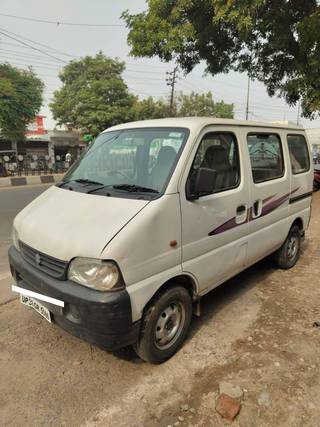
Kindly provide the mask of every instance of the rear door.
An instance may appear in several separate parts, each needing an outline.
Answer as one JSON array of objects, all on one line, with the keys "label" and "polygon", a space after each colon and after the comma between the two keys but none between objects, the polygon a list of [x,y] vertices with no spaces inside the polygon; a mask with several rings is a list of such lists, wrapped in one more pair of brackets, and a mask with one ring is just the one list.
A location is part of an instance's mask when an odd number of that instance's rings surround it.
[{"label": "rear door", "polygon": [[[185,171],[182,178],[180,194],[182,218],[182,260],[183,270],[195,276],[199,284],[200,292],[204,293],[244,268],[246,264],[248,229],[247,219],[249,203],[249,188],[247,180],[247,165],[240,144],[241,135],[237,127],[228,128],[217,126],[211,126],[203,130],[194,146]],[[186,187],[191,195],[195,174],[199,168],[208,168],[216,171],[211,194],[204,195],[194,200],[187,199]]]},{"label": "rear door", "polygon": [[288,132],[286,136],[291,167],[291,194],[289,202],[289,216],[295,216],[299,215],[304,221],[304,227],[306,227],[309,221],[310,209],[313,185],[313,173],[311,165],[312,163],[311,151],[308,146],[304,133]]},{"label": "rear door", "polygon": [[246,137],[246,142],[250,163],[251,183],[250,200],[249,227],[250,235],[248,253],[248,261],[251,264],[267,255],[278,248],[284,241],[288,232],[288,220],[290,191],[290,175],[288,171],[287,151],[283,131],[279,129],[252,128],[248,130]]}]

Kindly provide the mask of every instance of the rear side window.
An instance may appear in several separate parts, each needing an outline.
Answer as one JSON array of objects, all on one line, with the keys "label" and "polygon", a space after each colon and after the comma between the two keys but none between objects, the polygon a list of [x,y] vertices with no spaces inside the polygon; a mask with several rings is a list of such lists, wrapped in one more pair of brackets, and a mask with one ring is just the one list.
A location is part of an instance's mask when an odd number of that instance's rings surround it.
[{"label": "rear side window", "polygon": [[211,193],[215,193],[237,187],[239,185],[240,177],[240,169],[238,147],[236,138],[234,134],[221,132],[222,133],[209,132],[202,139],[195,157],[188,179],[188,185],[190,194],[194,193],[195,178],[199,168],[204,168],[213,170],[216,174],[213,174],[212,190]]},{"label": "rear side window", "polygon": [[258,183],[282,177],[284,174],[284,167],[282,146],[280,138],[277,134],[257,133],[252,133],[247,136],[248,147],[251,164],[253,179],[254,183]]},{"label": "rear side window", "polygon": [[287,138],[290,157],[292,172],[293,174],[297,174],[305,172],[310,169],[310,162],[309,153],[306,141],[304,135],[288,135]]}]

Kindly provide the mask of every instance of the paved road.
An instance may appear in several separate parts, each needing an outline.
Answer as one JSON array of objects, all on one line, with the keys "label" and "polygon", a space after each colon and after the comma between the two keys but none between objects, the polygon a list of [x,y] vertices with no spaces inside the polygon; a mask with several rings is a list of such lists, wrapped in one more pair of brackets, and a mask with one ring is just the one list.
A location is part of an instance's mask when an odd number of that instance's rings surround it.
[{"label": "paved road", "polygon": [[7,258],[7,251],[11,243],[11,229],[13,220],[17,213],[33,200],[35,198],[48,188],[48,185],[34,185],[36,186],[14,187],[0,189],[0,304],[11,299],[15,296],[10,291],[11,280]]}]

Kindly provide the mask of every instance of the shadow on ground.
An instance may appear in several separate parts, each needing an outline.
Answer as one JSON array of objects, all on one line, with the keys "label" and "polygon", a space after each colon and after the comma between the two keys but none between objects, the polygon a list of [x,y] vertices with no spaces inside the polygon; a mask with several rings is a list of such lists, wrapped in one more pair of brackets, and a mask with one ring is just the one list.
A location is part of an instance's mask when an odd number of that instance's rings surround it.
[{"label": "shadow on ground", "polygon": [[[211,319],[227,306],[236,302],[240,298],[243,293],[247,292],[255,286],[256,286],[258,281],[267,279],[269,275],[271,275],[276,267],[272,259],[269,257],[266,258],[227,281],[203,296],[201,300],[201,316],[199,317],[193,316],[193,319],[187,341],[191,340],[196,335],[203,325],[210,321]],[[121,359],[137,364],[143,363],[137,356],[132,347],[128,347],[112,352],[115,356]]]}]

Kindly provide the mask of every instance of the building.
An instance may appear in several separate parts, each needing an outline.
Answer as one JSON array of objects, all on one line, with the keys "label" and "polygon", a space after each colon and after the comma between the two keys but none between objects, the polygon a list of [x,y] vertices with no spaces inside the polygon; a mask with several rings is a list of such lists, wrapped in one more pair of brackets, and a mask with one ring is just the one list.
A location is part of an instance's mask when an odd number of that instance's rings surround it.
[{"label": "building", "polygon": [[50,149],[50,139],[47,131],[44,126],[44,122],[45,116],[38,115],[32,123],[28,127],[25,140],[17,144],[17,150],[18,154],[23,156],[40,157],[51,157],[55,154]]},{"label": "building", "polygon": [[55,155],[55,159],[59,158],[64,160],[67,153],[69,152],[73,159],[77,159],[80,155],[82,150],[86,147],[86,144],[82,141],[80,133],[73,130],[58,130],[54,130],[48,131],[51,147]]},{"label": "building", "polygon": [[5,141],[0,141],[0,154],[1,174],[24,174],[35,173],[41,171],[62,172],[69,168],[70,164],[66,162],[66,154],[70,153],[73,161],[78,158],[82,151],[87,145],[82,141],[80,132],[72,130],[46,130],[44,122],[45,116],[39,115],[34,118],[36,119],[28,126],[24,141],[19,141],[18,143]]}]

